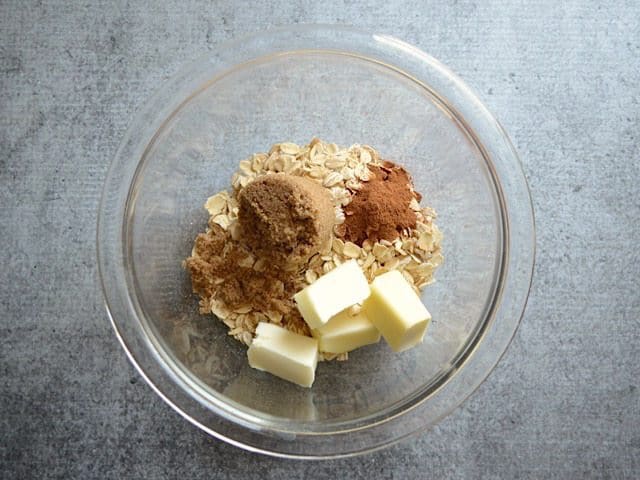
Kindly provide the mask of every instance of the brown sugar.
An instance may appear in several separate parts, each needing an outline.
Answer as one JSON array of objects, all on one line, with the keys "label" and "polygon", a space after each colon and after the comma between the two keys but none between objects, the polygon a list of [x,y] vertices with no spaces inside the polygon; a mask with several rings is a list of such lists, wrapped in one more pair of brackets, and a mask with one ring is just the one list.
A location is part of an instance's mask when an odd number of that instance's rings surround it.
[{"label": "brown sugar", "polygon": [[372,241],[385,240],[391,241],[397,238],[405,229],[415,228],[417,219],[415,211],[410,207],[412,200],[420,200],[420,195],[414,192],[410,176],[405,169],[391,162],[385,161],[383,165],[369,165],[369,169],[372,175],[369,181],[363,183],[362,187],[354,192],[351,202],[344,208],[345,216],[345,221],[338,229],[338,234],[346,240],[361,245],[367,239]]},{"label": "brown sugar", "polygon": [[292,267],[301,265],[311,256],[319,251],[323,244],[329,241],[334,221],[335,215],[332,199],[327,189],[310,179],[283,174],[261,176],[244,188],[239,194],[239,205],[238,220],[240,228],[240,236],[250,251],[256,255],[267,259],[276,266]]}]

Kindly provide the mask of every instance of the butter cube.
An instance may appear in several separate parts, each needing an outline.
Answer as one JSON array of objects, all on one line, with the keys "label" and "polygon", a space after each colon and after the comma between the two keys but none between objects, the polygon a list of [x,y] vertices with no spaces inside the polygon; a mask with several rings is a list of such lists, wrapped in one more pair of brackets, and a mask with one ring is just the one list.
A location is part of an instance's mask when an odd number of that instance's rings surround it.
[{"label": "butter cube", "polygon": [[318,355],[318,343],[316,339],[294,333],[276,325],[260,321],[256,329],[256,336],[248,350],[248,360],[251,367],[268,372],[274,375],[304,387],[310,387],[314,381]]},{"label": "butter cube", "polygon": [[318,329],[311,332],[318,340],[318,346],[320,351],[332,353],[340,353],[347,352],[368,344],[377,343],[380,339],[380,333],[362,312],[352,315],[348,310],[344,310],[333,317],[324,325]]},{"label": "butter cube", "polygon": [[312,329],[318,329],[332,317],[343,310],[355,304],[360,303],[370,295],[369,285],[366,278],[355,260],[350,260],[338,266],[301,291],[294,295],[294,299],[303,318]]},{"label": "butter cube", "polygon": [[363,311],[372,323],[379,331],[394,351],[399,352],[410,348],[421,342],[431,317],[428,311],[410,285],[399,271],[394,270],[379,276],[375,278],[371,285],[371,296],[363,303]]}]

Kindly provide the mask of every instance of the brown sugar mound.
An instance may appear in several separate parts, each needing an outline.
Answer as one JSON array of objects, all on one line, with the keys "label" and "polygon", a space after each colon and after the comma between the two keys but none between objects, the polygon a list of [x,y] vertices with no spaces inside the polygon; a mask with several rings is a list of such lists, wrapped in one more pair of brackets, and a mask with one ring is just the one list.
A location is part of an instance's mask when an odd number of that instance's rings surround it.
[{"label": "brown sugar mound", "polygon": [[248,185],[238,194],[239,206],[238,219],[241,239],[256,256],[266,258],[283,268],[301,265],[320,249],[330,239],[335,217],[333,202],[327,189],[310,179],[283,174],[261,176]]},{"label": "brown sugar mound", "polygon": [[391,162],[385,161],[383,165],[368,165],[369,170],[373,176],[367,181],[363,183],[362,187],[354,192],[351,202],[344,208],[345,216],[345,221],[338,229],[338,234],[346,240],[361,245],[368,239],[374,242],[381,240],[391,241],[399,237],[403,230],[415,228],[417,220],[416,212],[411,208],[411,203],[414,199],[420,201],[420,195],[413,191],[411,178],[405,169]]}]

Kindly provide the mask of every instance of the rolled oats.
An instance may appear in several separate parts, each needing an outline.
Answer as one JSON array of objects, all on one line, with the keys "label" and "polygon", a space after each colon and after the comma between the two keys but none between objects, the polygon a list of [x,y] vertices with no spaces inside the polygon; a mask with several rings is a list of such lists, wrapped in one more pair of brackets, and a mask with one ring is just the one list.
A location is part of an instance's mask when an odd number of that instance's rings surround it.
[{"label": "rolled oats", "polygon": [[279,149],[282,153],[290,155],[296,155],[300,151],[300,147],[296,144],[287,142],[279,144]]},{"label": "rolled oats", "polygon": [[364,261],[362,265],[363,270],[365,270],[365,271],[371,267],[375,261],[375,256],[371,253],[369,253]]},{"label": "rolled oats", "polygon": [[338,238],[334,238],[332,244],[332,250],[338,254],[342,254],[344,250],[345,243],[342,239]]},{"label": "rolled oats", "polygon": [[345,166],[347,162],[346,159],[342,158],[334,158],[336,157],[328,159],[324,164],[328,169],[336,170],[340,169]]},{"label": "rolled oats", "polygon": [[247,176],[251,176],[255,173],[252,169],[251,161],[249,160],[242,160],[239,164],[239,169],[241,173]]},{"label": "rolled oats", "polygon": [[208,198],[205,204],[205,208],[208,212],[210,216],[216,216],[225,213],[227,209],[228,201],[228,194],[225,192],[221,192],[217,194]]},{"label": "rolled oats", "polygon": [[278,324],[282,323],[283,315],[281,312],[275,311],[266,311],[265,314],[271,323]]},{"label": "rolled oats", "polygon": [[323,180],[323,186],[328,187],[333,187],[339,184],[343,179],[342,175],[340,173],[336,172],[330,172]]},{"label": "rolled oats", "polygon": [[355,244],[351,242],[345,242],[344,244],[343,251],[343,255],[348,258],[352,258],[354,259],[359,257],[361,252],[361,248]]},{"label": "rolled oats", "polygon": [[335,264],[331,261],[326,261],[322,266],[323,273],[327,273],[334,269],[335,268]]},{"label": "rolled oats", "polygon": [[252,307],[248,305],[244,306],[242,306],[234,309],[233,311],[238,314],[244,314],[248,313],[252,311]]},{"label": "rolled oats", "polygon": [[309,285],[313,283],[319,278],[317,273],[313,270],[308,269],[305,273],[305,279]]},{"label": "rolled oats", "polygon": [[230,220],[228,215],[224,214],[220,214],[220,215],[215,216],[212,221],[217,224],[225,230],[227,230],[230,224]]}]

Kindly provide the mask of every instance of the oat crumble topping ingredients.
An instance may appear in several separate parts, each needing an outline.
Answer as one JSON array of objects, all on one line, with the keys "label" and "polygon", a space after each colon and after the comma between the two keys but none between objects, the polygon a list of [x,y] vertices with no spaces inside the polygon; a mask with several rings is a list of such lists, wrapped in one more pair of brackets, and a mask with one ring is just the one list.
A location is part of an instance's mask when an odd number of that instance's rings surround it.
[{"label": "oat crumble topping ingredients", "polygon": [[[247,345],[251,344],[258,324],[264,322],[278,325],[292,332],[310,337],[311,331],[293,302],[292,296],[338,266],[350,260],[356,261],[369,282],[388,271],[398,271],[416,293],[433,281],[433,273],[443,260],[440,247],[442,236],[434,222],[436,212],[420,205],[421,196],[413,190],[409,176],[402,168],[384,161],[375,149],[362,144],[344,148],[314,139],[307,145],[299,146],[292,143],[275,144],[267,153],[256,153],[241,162],[231,181],[232,190],[219,192],[208,199],[205,206],[210,216],[207,231],[197,236],[191,256],[183,263],[191,275],[194,292],[200,296],[200,310],[202,314],[213,313],[228,327],[230,335]],[[291,197],[278,197],[281,207],[298,194],[300,211],[290,218],[284,217],[287,229],[265,217],[256,220],[268,241],[262,247],[246,226],[255,224],[251,217],[267,199],[259,193],[258,182],[285,182]],[[355,222],[358,211],[366,210],[358,197],[374,202],[380,199],[380,188],[386,191],[385,201],[401,212],[391,223],[372,218],[376,213],[369,213],[373,228],[363,228],[367,236],[362,235],[362,223]],[[300,229],[293,217],[306,215],[304,195],[314,196],[325,217]],[[310,189],[293,187],[284,178],[292,177],[317,186],[316,192],[324,191],[327,195],[309,193]],[[320,351],[319,360],[345,360],[348,353],[330,353]],[[291,239],[300,236],[307,245],[298,249]],[[324,239],[330,212],[333,228]],[[292,251],[290,256],[268,253]],[[248,215],[244,216],[243,197]],[[389,185],[375,187],[380,182]]]}]

